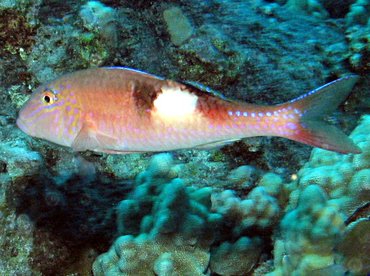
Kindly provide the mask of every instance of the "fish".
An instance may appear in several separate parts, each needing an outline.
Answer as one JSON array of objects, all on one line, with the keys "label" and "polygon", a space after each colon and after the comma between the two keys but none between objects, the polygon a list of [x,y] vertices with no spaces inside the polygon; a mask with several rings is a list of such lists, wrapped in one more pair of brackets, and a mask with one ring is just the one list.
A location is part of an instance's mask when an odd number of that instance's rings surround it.
[{"label": "fish", "polygon": [[16,123],[19,128],[28,135],[46,140],[59,145],[71,148],[76,151],[91,151],[115,154],[172,151],[184,149],[208,149],[223,146],[248,137],[259,136],[275,136],[282,137],[313,146],[341,153],[360,153],[361,151],[341,130],[325,122],[323,118],[334,111],[347,97],[358,79],[357,75],[349,75],[331,82],[287,102],[270,106],[252,104],[227,98],[207,87],[193,82],[175,81],[134,69],[123,67],[101,67],[82,70],[66,74],[37,88],[20,110]]}]

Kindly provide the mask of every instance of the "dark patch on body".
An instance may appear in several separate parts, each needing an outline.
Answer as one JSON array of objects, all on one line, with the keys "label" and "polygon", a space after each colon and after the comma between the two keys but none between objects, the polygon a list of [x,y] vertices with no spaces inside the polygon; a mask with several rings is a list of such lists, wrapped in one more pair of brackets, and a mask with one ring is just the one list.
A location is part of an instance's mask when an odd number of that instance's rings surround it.
[{"label": "dark patch on body", "polygon": [[197,106],[197,110],[202,114],[208,118],[212,119],[221,118],[227,116],[227,110],[236,104],[232,101],[227,99],[217,92],[212,90],[209,88],[198,84],[194,85],[194,83],[181,82],[177,84],[179,84],[182,90],[185,90],[198,97]]},{"label": "dark patch on body", "polygon": [[151,111],[153,107],[153,103],[160,93],[162,93],[161,88],[162,87],[160,82],[152,83],[137,80],[135,81],[130,81],[129,88],[134,101],[135,106],[138,111],[142,115]]},{"label": "dark patch on body", "polygon": [[161,89],[166,88],[181,89],[179,90],[190,93],[197,96],[197,110],[205,116],[212,119],[219,118],[227,116],[227,110],[233,106],[235,106],[235,103],[226,99],[220,97],[209,90],[203,90],[191,84],[168,80],[152,80],[148,81],[134,80],[130,80],[129,89],[133,98],[135,106],[141,116],[142,115],[149,114],[153,108],[154,102],[163,91]]}]

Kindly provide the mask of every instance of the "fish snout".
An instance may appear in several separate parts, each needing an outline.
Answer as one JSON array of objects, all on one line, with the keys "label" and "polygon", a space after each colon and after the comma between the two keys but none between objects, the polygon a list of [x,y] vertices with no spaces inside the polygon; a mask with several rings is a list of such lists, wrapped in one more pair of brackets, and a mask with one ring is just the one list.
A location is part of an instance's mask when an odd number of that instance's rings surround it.
[{"label": "fish snout", "polygon": [[19,128],[25,133],[31,135],[30,130],[29,132],[29,127],[27,125],[21,117],[22,116],[19,116],[16,121],[16,124],[18,127]]}]

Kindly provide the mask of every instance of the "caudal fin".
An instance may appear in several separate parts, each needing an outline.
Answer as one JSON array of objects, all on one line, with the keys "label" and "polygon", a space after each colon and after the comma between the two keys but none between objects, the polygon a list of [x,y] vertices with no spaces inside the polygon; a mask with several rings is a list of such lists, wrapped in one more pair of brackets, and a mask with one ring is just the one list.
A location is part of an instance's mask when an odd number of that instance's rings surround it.
[{"label": "caudal fin", "polygon": [[361,153],[361,151],[342,131],[335,127],[326,123],[323,119],[323,117],[333,112],[347,97],[358,79],[358,76],[351,75],[331,82],[305,94],[291,101],[279,106],[281,108],[288,108],[297,111],[301,115],[294,135],[290,135],[286,138],[314,146],[342,153]]}]

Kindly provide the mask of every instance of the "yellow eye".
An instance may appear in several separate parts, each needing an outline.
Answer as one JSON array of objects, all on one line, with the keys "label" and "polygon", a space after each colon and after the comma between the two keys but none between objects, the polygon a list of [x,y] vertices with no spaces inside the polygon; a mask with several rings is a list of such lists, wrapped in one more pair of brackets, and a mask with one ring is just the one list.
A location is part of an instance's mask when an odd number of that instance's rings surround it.
[{"label": "yellow eye", "polygon": [[42,96],[42,100],[44,103],[49,105],[54,103],[55,101],[55,96],[52,92],[48,91],[45,91]]}]

